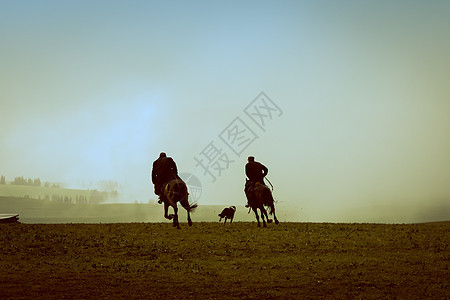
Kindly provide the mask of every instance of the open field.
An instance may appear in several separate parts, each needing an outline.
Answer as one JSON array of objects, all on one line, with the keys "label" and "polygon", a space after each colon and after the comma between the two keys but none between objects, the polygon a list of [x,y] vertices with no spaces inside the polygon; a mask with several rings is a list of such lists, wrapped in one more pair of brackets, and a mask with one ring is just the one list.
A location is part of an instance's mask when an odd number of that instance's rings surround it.
[{"label": "open field", "polygon": [[190,228],[183,222],[181,230],[177,230],[167,223],[91,224],[1,224],[0,229],[0,286],[3,299],[30,298],[60,299],[65,298],[128,298],[161,299],[276,298],[280,299],[297,298],[355,298],[449,299],[450,222],[402,225],[364,224],[297,223],[270,224],[268,228],[257,228],[255,223],[238,222],[232,224],[196,223]]},{"label": "open field", "polygon": [[[23,223],[44,223],[48,224],[63,223],[118,223],[141,222],[171,222],[163,218],[163,205],[157,204],[130,203],[102,204],[82,204],[60,203],[49,201],[34,199],[11,197],[4,197],[0,196],[0,213],[12,213],[19,214],[19,221]],[[192,216],[194,222],[198,221],[211,222],[220,220],[218,215],[224,207],[216,205],[200,205]],[[248,215],[248,210],[242,206],[238,207],[234,220],[243,221],[256,221],[253,212]],[[181,222],[186,221],[186,212],[179,204],[179,217]]]}]

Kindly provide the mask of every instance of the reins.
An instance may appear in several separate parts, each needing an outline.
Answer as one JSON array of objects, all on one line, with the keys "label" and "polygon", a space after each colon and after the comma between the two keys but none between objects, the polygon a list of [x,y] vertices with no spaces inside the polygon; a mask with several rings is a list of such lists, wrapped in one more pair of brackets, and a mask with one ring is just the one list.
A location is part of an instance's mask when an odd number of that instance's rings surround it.
[{"label": "reins", "polygon": [[264,177],[264,178],[270,185],[273,192],[274,188],[273,186],[267,177]]}]

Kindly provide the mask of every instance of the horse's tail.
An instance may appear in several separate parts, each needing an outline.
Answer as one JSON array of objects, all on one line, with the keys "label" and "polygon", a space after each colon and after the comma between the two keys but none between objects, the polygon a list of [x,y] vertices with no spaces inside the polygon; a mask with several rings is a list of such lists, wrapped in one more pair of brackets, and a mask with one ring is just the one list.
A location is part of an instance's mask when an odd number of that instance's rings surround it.
[{"label": "horse's tail", "polygon": [[188,212],[194,212],[195,210],[198,206],[198,204],[196,203],[190,204],[188,200],[188,197],[184,198],[181,202],[180,200],[180,203]]},{"label": "horse's tail", "polygon": [[186,201],[187,205],[182,204],[185,202],[181,202],[182,206],[188,211],[190,212],[194,212],[195,210],[198,206],[198,204],[197,203],[189,204],[188,201]]},{"label": "horse's tail", "polygon": [[189,193],[188,192],[186,184],[181,180],[180,180],[175,184],[174,189],[176,194],[177,193],[180,197],[179,201],[180,203],[187,211],[192,212],[198,207],[197,203],[190,204],[188,198]]}]

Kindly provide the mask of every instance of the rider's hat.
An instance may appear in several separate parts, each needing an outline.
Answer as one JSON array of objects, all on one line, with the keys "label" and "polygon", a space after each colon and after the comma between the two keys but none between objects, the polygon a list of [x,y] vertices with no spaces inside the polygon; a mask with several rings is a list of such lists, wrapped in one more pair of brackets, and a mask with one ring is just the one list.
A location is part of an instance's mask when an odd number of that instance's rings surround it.
[{"label": "rider's hat", "polygon": [[250,161],[254,161],[254,156],[249,156],[248,159]]},{"label": "rider's hat", "polygon": [[160,157],[166,157],[166,153],[165,152],[161,152],[160,155]]}]

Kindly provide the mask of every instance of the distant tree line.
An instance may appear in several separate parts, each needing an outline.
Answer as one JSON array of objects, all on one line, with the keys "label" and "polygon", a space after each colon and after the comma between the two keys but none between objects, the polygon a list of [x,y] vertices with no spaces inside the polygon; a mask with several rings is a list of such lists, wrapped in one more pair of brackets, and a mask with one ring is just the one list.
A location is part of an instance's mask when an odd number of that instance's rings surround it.
[{"label": "distant tree line", "polygon": [[82,204],[98,204],[106,201],[108,198],[113,197],[117,197],[117,193],[115,193],[101,192],[97,190],[91,190],[89,196],[80,195],[76,195],[75,199],[66,195],[53,194],[52,196],[47,195],[43,198],[46,200],[50,200],[53,202],[63,203]]},{"label": "distant tree line", "polygon": [[111,192],[116,191],[119,187],[119,185],[117,181],[109,180],[101,180],[97,182],[98,188],[103,191]]},{"label": "distant tree line", "polygon": [[[34,179],[30,178],[25,178],[22,176],[18,177],[15,177],[14,181],[10,183],[13,185],[18,185],[37,186],[41,186],[41,180],[38,178]],[[6,184],[6,177],[2,175],[0,177],[0,184]]]},{"label": "distant tree line", "polygon": [[[70,197],[66,195],[59,195],[53,194],[51,198],[51,201],[55,202],[64,203],[74,203],[79,204],[84,203],[82,204],[88,203],[87,200],[88,199],[84,196],[76,196],[76,198],[75,202],[72,201],[72,197]],[[50,200],[50,196],[46,195],[45,200]]]},{"label": "distant tree line", "polygon": [[[40,187],[42,184],[40,178],[34,178],[36,179],[29,178],[25,178],[22,176],[20,176],[13,179],[15,180],[10,183],[13,185],[21,185],[32,186],[36,186]],[[45,182],[43,186],[47,188],[60,188],[60,184]],[[2,175],[0,177],[0,184],[6,184],[6,177]]]},{"label": "distant tree line", "polygon": [[[82,195],[78,195],[74,198],[64,195],[54,194],[50,197],[47,193],[44,198],[45,200],[50,201],[62,203],[85,204],[96,204],[104,202],[110,199],[117,199],[119,195],[118,191],[114,189],[119,187],[118,183],[114,181],[100,181],[102,188],[106,190],[100,191],[96,189],[88,189],[89,194],[86,196]],[[35,179],[27,178],[22,177],[24,176],[21,176],[14,178],[14,181],[10,182],[13,185],[19,185],[34,186],[41,187],[41,180],[38,178]],[[60,188],[59,184],[46,182],[42,185],[46,188]],[[6,180],[5,176],[1,175],[0,178],[0,184],[6,184]],[[33,198],[29,195],[24,195],[25,198]],[[39,200],[41,197],[39,194]]]},{"label": "distant tree line", "polygon": [[45,182],[44,185],[45,188],[51,188],[49,187],[54,188],[60,188],[60,185],[58,184],[52,183],[54,184],[48,183],[50,182]]},{"label": "distant tree line", "polygon": [[14,181],[10,184],[16,185],[20,185],[35,186],[41,186],[41,181],[39,178],[33,179],[29,178],[25,178],[22,176],[18,177],[15,177]]}]

